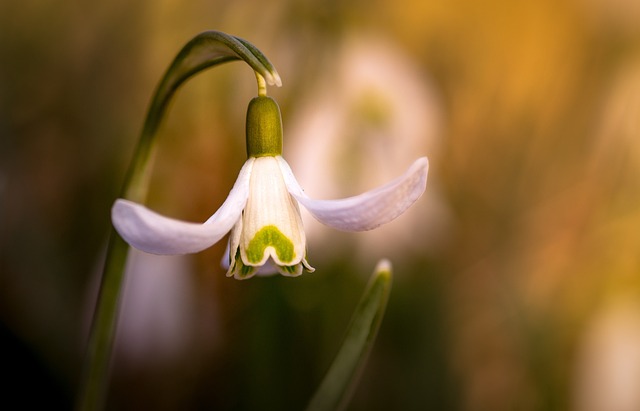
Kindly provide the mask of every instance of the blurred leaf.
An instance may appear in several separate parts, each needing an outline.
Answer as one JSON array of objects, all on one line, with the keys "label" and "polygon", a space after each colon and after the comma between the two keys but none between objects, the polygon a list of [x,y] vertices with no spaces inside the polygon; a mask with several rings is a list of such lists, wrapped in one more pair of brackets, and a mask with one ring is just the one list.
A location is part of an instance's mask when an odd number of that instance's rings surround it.
[{"label": "blurred leaf", "polygon": [[383,317],[391,287],[392,273],[390,263],[386,260],[381,260],[378,264],[360,301],[354,313],[344,341],[334,361],[321,384],[308,405],[307,411],[330,411],[342,409],[346,406],[359,375],[366,361],[367,356],[373,344]]}]

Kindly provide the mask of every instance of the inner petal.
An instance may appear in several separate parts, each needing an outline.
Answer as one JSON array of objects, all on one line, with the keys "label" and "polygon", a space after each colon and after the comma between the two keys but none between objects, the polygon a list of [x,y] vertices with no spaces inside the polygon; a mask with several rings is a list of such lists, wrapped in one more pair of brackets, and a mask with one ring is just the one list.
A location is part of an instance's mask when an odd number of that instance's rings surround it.
[{"label": "inner petal", "polygon": [[[295,255],[293,242],[288,238],[274,225],[269,225],[260,229],[250,241],[246,251],[247,258],[250,262],[255,264],[260,262],[263,258],[266,251],[273,257],[277,257],[282,263],[290,263],[293,259]],[[273,250],[266,250],[270,248]]]},{"label": "inner petal", "polygon": [[277,160],[273,157],[256,157],[250,183],[250,189],[249,196],[243,217],[243,227],[240,242],[241,257],[246,265],[258,266],[264,264],[270,256],[277,265],[291,265],[298,264],[303,258],[305,251],[305,237],[297,201],[288,192]]}]

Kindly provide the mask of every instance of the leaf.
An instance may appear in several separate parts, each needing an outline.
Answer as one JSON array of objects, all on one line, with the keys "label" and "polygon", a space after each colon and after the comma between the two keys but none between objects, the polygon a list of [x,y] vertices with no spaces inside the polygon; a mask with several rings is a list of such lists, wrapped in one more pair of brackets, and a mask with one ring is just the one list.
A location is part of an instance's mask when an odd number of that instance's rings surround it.
[{"label": "leaf", "polygon": [[350,398],[354,387],[375,339],[384,314],[391,286],[392,274],[390,263],[386,260],[380,260],[354,313],[347,331],[345,339],[324,379],[312,398],[306,411],[331,411],[343,409]]}]

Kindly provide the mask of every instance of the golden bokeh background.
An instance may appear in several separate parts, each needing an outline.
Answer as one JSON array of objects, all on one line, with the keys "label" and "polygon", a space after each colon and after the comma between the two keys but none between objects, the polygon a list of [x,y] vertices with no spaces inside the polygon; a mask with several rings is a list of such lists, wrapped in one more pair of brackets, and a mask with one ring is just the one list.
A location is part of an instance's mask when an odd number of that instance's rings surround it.
[{"label": "golden bokeh background", "polygon": [[[332,360],[368,276],[378,259],[388,256],[395,266],[394,286],[380,333],[348,410],[532,410],[623,411],[640,409],[640,168],[640,3],[634,0],[490,1],[385,0],[164,1],[6,1],[0,3],[0,336],[5,376],[3,407],[17,400],[21,408],[71,409],[109,228],[109,209],[119,190],[154,87],[179,49],[198,32],[215,29],[248,39],[268,56],[283,77],[283,88],[268,90],[283,108],[285,155],[311,197],[336,197],[355,194],[397,176],[419,155],[431,159],[426,195],[404,216],[373,233],[341,233],[309,223],[309,261],[318,271],[295,279],[272,277],[240,282],[226,278],[219,265],[224,243],[192,257],[156,257],[135,253],[129,266],[107,410],[302,410]],[[162,213],[191,221],[204,221],[224,200],[245,158],[243,129],[246,105],[256,91],[251,69],[236,62],[205,72],[186,84],[177,94],[160,131],[148,205]],[[32,395],[19,397],[17,388],[26,388]]]}]

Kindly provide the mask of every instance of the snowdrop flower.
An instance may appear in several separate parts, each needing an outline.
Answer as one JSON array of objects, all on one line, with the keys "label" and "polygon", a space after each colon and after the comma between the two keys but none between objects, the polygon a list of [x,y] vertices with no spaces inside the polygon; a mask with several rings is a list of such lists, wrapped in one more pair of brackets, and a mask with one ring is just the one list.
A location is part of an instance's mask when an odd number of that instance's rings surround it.
[{"label": "snowdrop flower", "polygon": [[[429,76],[411,56],[403,52],[403,47],[378,33],[357,31],[346,34],[332,56],[330,66],[321,73],[298,99],[290,120],[287,124],[288,159],[299,181],[304,181],[310,193],[321,198],[337,198],[381,184],[401,174],[418,153],[427,152],[437,156],[440,149],[443,108],[439,95]],[[414,206],[401,219],[374,232],[359,236],[354,243],[348,235],[340,239],[346,247],[322,247],[325,258],[340,258],[343,249],[349,249],[354,258],[367,261],[379,254],[400,259],[413,255],[422,255],[436,251],[446,243],[451,227],[452,220],[448,205],[432,179],[430,183],[429,196]],[[303,220],[309,241],[315,244],[336,244],[336,238],[331,232],[303,211]],[[321,167],[325,172],[317,173]]]},{"label": "snowdrop flower", "polygon": [[352,231],[371,230],[396,218],[417,200],[425,190],[429,162],[426,157],[420,158],[400,177],[381,187],[360,195],[338,200],[315,200],[308,197],[296,180],[289,166],[282,156],[282,128],[280,111],[276,102],[264,94],[251,100],[248,110],[246,130],[248,159],[240,171],[237,181],[222,206],[203,224],[185,222],[162,216],[139,204],[119,198],[112,207],[112,221],[119,234],[132,246],[146,252],[157,254],[182,254],[198,252],[213,245],[230,231],[227,275],[240,279],[249,278],[258,272],[266,274],[278,272],[286,276],[299,276],[305,268],[309,272],[314,270],[306,260],[306,240],[299,207],[299,203],[322,223],[339,230]]},{"label": "snowdrop flower", "polygon": [[623,295],[617,295],[589,320],[586,330],[580,339],[575,364],[573,384],[574,409],[582,411],[597,411],[602,410],[623,411],[640,409],[640,392],[637,388],[640,383],[640,308],[635,297]]}]

